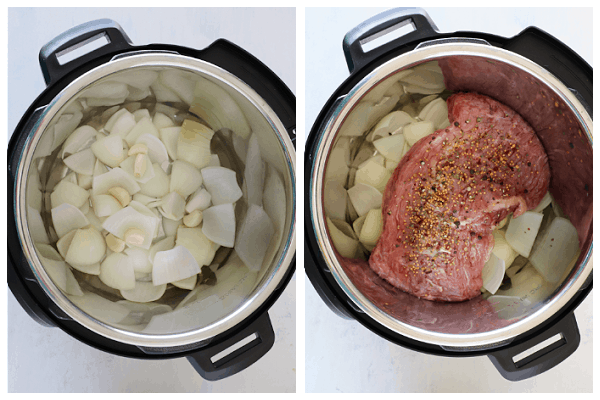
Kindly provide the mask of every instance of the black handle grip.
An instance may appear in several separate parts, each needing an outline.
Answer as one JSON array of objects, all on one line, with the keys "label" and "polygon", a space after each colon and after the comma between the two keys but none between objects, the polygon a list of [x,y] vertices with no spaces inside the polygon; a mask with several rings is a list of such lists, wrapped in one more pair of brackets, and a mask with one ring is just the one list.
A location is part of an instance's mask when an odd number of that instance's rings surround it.
[{"label": "black handle grip", "polygon": [[[495,352],[488,355],[493,364],[504,378],[511,381],[518,381],[530,378],[540,374],[554,367],[571,355],[577,349],[580,342],[580,336],[575,317],[573,311],[561,319],[560,321],[544,331],[539,335],[531,339],[512,347]],[[560,339],[530,355],[522,359],[515,362],[514,357],[552,337],[559,334],[562,335]]]},{"label": "black handle grip", "polygon": [[[429,16],[423,9],[417,8],[396,8],[381,13],[365,21],[346,34],[343,41],[343,49],[350,73],[358,69],[391,50],[402,46],[409,42],[429,38],[437,34],[437,28]],[[409,23],[413,23],[414,31],[395,39],[367,52],[363,51],[363,44],[371,40],[386,34]]]},{"label": "black handle grip", "polygon": [[[55,38],[42,47],[39,56],[40,66],[47,86],[90,60],[113,52],[131,47],[131,41],[119,24],[109,19],[99,19],[82,24],[68,30]],[[60,64],[58,58],[67,50],[71,50],[101,38],[105,37],[109,43],[64,64]]]},{"label": "black handle grip", "polygon": [[[272,347],[274,343],[274,332],[267,312],[266,311],[247,327],[234,336],[213,346],[202,349],[186,357],[198,373],[205,379],[211,381],[219,380],[235,374],[245,369],[254,363],[268,352]],[[253,334],[255,334],[255,338],[245,345],[220,359],[213,362],[211,358]]]},{"label": "black handle grip", "polygon": [[200,57],[204,60],[214,64],[226,70],[242,80],[256,91],[268,104],[278,116],[286,129],[295,146],[296,130],[296,99],[294,95],[284,82],[270,69],[258,59],[240,47],[224,39],[219,39],[200,52]]}]

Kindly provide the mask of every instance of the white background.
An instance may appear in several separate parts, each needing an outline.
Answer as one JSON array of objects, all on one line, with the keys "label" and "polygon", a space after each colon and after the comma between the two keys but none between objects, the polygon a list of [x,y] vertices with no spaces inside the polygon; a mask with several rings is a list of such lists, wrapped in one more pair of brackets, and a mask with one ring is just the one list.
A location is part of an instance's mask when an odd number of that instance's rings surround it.
[{"label": "white background", "polygon": [[[535,378],[515,383],[504,380],[486,357],[464,358],[457,359],[426,355],[399,347],[377,336],[355,321],[344,320],[334,315],[320,299],[307,278],[305,278],[306,295],[305,302],[306,315],[305,326],[306,369],[305,390],[309,392],[592,392],[592,312],[593,294],[589,295],[575,312],[581,335],[581,343],[578,350],[560,365]],[[485,32],[507,37],[515,36],[528,26],[537,26],[564,42],[592,65],[592,9],[467,8],[425,8],[441,32],[468,31]],[[305,56],[306,128],[307,134],[324,104],[337,88],[349,76],[342,49],[342,41],[345,34],[360,23],[385,9],[348,9],[306,8]]]},{"label": "white background", "polygon": [[[45,328],[34,322],[24,311],[9,291],[8,298],[8,392],[294,392],[296,385],[296,313],[295,309],[296,281],[295,275],[283,294],[269,311],[275,334],[275,345],[265,356],[246,370],[226,380],[215,382],[204,381],[185,359],[154,361],[131,359],[115,356],[94,349],[76,340],[57,328]],[[268,66],[295,92],[296,64],[296,24],[295,9],[189,9],[127,8],[111,9],[8,9],[8,133],[10,137],[22,115],[45,87],[38,61],[38,54],[41,47],[59,34],[81,23],[100,18],[111,18],[119,23],[135,45],[166,43],[201,49],[220,38],[228,39],[248,51]]]}]

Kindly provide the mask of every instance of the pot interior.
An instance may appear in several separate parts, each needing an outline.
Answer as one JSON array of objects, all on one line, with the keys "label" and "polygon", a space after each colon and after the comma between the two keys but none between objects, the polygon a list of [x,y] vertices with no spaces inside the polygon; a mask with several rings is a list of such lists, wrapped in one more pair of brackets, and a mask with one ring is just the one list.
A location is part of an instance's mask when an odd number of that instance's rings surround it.
[{"label": "pot interior", "polygon": [[[345,237],[337,242],[359,243],[353,255],[344,254],[332,239],[330,226],[324,220],[316,235],[324,235],[330,247],[321,249],[333,263],[328,265],[336,280],[361,309],[391,329],[414,338],[444,344],[449,343],[445,334],[479,334],[500,330],[514,336],[520,332],[509,330],[511,326],[532,316],[560,296],[561,291],[580,275],[586,265],[591,252],[592,230],[592,165],[591,120],[584,109],[590,105],[574,102],[548,83],[549,72],[531,72],[517,62],[473,54],[438,56],[430,48],[426,58],[414,62],[418,56],[400,61],[401,56],[388,62],[374,71],[351,90],[347,97],[330,118],[321,145],[324,174],[317,179],[318,195],[313,198],[322,203],[324,209],[318,208]],[[435,97],[447,98],[455,92],[476,92],[490,97],[514,109],[534,128],[548,156],[551,173],[550,192],[554,200],[544,211],[543,229],[555,215],[566,216],[576,228],[579,241],[579,249],[559,281],[554,283],[546,281],[525,257],[518,256],[512,264],[523,266],[510,278],[506,276],[495,295],[488,292],[467,301],[450,303],[425,300],[399,290],[380,277],[369,267],[368,260],[373,244],[365,244],[360,237],[360,226],[353,225],[360,216],[346,192],[358,181],[357,171],[368,160],[381,155],[371,141],[377,137],[384,116],[393,111],[404,111],[418,121],[421,110]],[[396,164],[381,156],[377,161],[392,174]],[[420,70],[421,82],[415,78],[403,80],[409,69]],[[483,344],[475,335],[461,344]],[[500,334],[494,339],[496,344],[509,334]],[[402,129],[394,134],[403,134]]]},{"label": "pot interior", "polygon": [[[63,105],[40,119],[51,119],[47,125],[30,136],[34,147],[26,171],[27,241],[35,244],[36,251],[31,264],[35,270],[38,259],[55,285],[41,279],[42,286],[67,311],[76,309],[74,318],[120,340],[138,343],[140,335],[134,340],[126,333],[139,333],[151,338],[164,338],[169,335],[205,331],[209,337],[233,326],[247,316],[272,292],[287,269],[293,248],[293,148],[281,123],[266,103],[246,83],[211,65],[205,69],[176,64],[168,65],[142,59],[141,67],[130,60],[119,60],[124,66],[99,67],[107,72],[99,73],[95,70],[79,78],[59,94]],[[239,238],[240,228],[248,210],[248,189],[245,178],[249,137],[255,135],[260,151],[262,175],[258,181],[262,191],[265,182],[269,182],[276,198],[260,204],[274,226],[271,234],[267,247],[260,269],[249,270],[233,248],[220,246],[209,263],[200,266],[202,271],[187,290],[168,283],[163,295],[157,300],[143,303],[126,300],[121,291],[106,285],[98,274],[111,250],[107,249],[95,273],[85,273],[69,264],[59,253],[57,245],[58,238],[52,218],[52,193],[58,183],[66,179],[89,192],[90,196],[79,209],[93,227],[105,236],[108,232],[101,226],[107,217],[97,217],[91,201],[94,176],[74,173],[63,161],[63,149],[68,138],[78,127],[89,125],[98,131],[97,137],[76,149],[82,151],[96,141],[110,134],[104,128],[110,117],[123,108],[134,115],[137,123],[145,117],[153,123],[159,113],[171,120],[174,126],[181,126],[185,120],[199,122],[216,131],[210,142],[211,153],[218,155],[219,164],[234,171],[243,195],[235,204],[236,243]],[[158,210],[161,206],[146,204],[158,220],[158,231],[152,242],[152,246],[168,237],[178,241],[177,228],[183,221],[169,219]],[[136,272],[136,282],[152,282],[152,274]],[[169,152],[168,166],[163,164],[163,169],[172,167],[173,157]],[[146,339],[142,344],[149,345],[162,343]],[[111,169],[107,167],[94,173],[99,175]],[[205,93],[206,83],[211,81],[209,94]],[[151,259],[149,250],[144,248],[143,253]],[[124,151],[131,147],[123,140]],[[125,255],[134,246],[126,245]],[[240,118],[247,122],[246,128],[240,123]],[[196,335],[195,340],[204,338]]]}]

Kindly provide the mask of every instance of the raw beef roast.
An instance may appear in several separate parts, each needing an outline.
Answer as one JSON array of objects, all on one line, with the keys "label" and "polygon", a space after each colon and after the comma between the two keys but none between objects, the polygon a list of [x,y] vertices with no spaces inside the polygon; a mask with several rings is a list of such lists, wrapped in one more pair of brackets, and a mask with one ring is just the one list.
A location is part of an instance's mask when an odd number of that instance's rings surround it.
[{"label": "raw beef roast", "polygon": [[515,217],[537,206],[548,189],[550,176],[546,153],[532,128],[515,111],[488,97],[473,93],[457,93],[448,99],[448,117],[451,125],[418,141],[401,160],[385,189],[382,206],[384,226],[382,234],[369,260],[370,267],[380,276],[396,287],[421,298],[442,301],[462,301],[479,295],[482,284],[481,273],[494,245],[492,229],[512,212]]}]

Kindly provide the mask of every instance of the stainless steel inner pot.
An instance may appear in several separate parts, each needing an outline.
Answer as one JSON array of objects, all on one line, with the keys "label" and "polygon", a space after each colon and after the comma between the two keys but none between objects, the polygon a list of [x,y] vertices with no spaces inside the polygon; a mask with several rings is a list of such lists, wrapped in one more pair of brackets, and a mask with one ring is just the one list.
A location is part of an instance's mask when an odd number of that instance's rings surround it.
[{"label": "stainless steel inner pot", "polygon": [[[459,39],[424,42],[414,50],[396,57],[379,66],[360,81],[347,94],[336,101],[318,132],[310,188],[310,209],[313,228],[320,250],[335,281],[360,310],[384,326],[399,334],[421,342],[438,345],[449,350],[466,351],[495,347],[510,343],[512,339],[540,325],[564,306],[580,289],[592,271],[592,120],[584,104],[558,79],[542,67],[519,55],[487,44],[483,41]],[[323,204],[325,179],[328,168],[337,168],[332,163],[340,162],[341,157],[330,157],[340,137],[340,130],[361,100],[385,86],[385,82],[398,72],[428,61],[437,61],[446,65],[452,76],[445,76],[446,88],[456,91],[475,91],[495,98],[519,112],[535,129],[549,156],[552,174],[550,191],[578,231],[581,253],[561,281],[554,285],[547,283],[534,285],[530,290],[522,293],[518,303],[494,305],[480,296],[469,301],[458,303],[442,303],[422,300],[393,288],[374,273],[354,266],[337,256],[327,228]]]},{"label": "stainless steel inner pot", "polygon": [[[247,84],[232,74],[214,65],[201,60],[164,51],[144,51],[120,55],[76,78],[57,95],[48,105],[35,111],[25,130],[29,136],[16,175],[16,189],[15,206],[18,235],[28,261],[41,286],[53,302],[75,321],[96,333],[119,342],[148,347],[170,347],[203,342],[231,328],[251,315],[281,283],[295,253],[295,149],[284,126],[270,106]],[[58,154],[66,137],[78,125],[88,123],[102,123],[106,121],[107,111],[112,105],[148,108],[151,114],[157,109],[180,122],[188,116],[189,103],[179,102],[158,103],[153,94],[136,91],[129,86],[130,92],[125,100],[121,99],[109,106],[91,106],[81,102],[87,89],[95,87],[104,82],[117,79],[125,83],[139,71],[157,71],[176,70],[190,79],[208,79],[226,91],[241,108],[253,132],[257,134],[263,159],[277,169],[284,183],[286,215],[280,234],[276,233],[266,257],[271,263],[265,263],[251,286],[242,278],[235,287],[247,285],[243,296],[236,295],[233,289],[213,301],[218,307],[204,313],[207,304],[178,309],[177,307],[189,292],[170,287],[160,300],[147,305],[118,300],[113,291],[98,280],[92,284],[77,276],[84,294],[94,294],[85,300],[63,293],[52,280],[41,262],[34,244],[37,237],[36,229],[44,229],[51,243],[55,243],[57,238],[52,227],[49,196],[54,184],[68,172]],[[34,209],[32,196],[28,194],[32,181],[41,177],[41,197],[39,211]],[[164,314],[159,324],[148,330],[148,321],[157,314]],[[230,138],[230,132],[224,130],[224,138]]]}]

